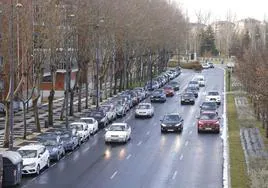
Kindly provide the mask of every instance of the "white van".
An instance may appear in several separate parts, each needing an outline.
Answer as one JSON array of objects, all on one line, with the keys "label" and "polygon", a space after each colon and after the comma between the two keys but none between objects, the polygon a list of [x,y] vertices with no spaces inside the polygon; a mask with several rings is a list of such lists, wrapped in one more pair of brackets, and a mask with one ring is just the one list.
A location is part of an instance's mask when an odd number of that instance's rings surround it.
[{"label": "white van", "polygon": [[203,75],[199,75],[197,76],[196,76],[195,80],[198,81],[200,87],[204,87],[205,85],[205,79]]}]

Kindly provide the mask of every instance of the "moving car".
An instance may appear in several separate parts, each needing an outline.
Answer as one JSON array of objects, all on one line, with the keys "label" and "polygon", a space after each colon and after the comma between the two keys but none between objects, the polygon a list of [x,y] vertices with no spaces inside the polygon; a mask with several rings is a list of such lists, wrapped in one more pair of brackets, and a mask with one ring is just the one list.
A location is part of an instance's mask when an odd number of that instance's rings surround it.
[{"label": "moving car", "polygon": [[199,84],[197,80],[193,80],[189,82],[188,87],[195,87],[198,91],[200,89],[199,86]]},{"label": "moving car", "polygon": [[138,117],[153,117],[154,113],[154,108],[151,103],[140,103],[137,107],[135,111],[135,115],[136,119]]},{"label": "moving car", "polygon": [[165,85],[167,86],[163,86],[165,87],[163,88],[165,93],[167,97],[171,97],[174,96],[175,91],[174,90],[172,86],[169,85]]},{"label": "moving car", "polygon": [[193,93],[196,99],[198,96],[198,91],[196,87],[193,87],[189,86],[191,87],[188,86],[185,91],[185,92],[189,93]]},{"label": "moving car", "polygon": [[178,91],[180,88],[180,84],[179,83],[175,81],[172,81],[168,84],[171,86],[172,86],[175,91]]},{"label": "moving car", "polygon": [[207,63],[202,63],[202,68],[205,69],[209,69],[210,67],[211,66]]},{"label": "moving car", "polygon": [[214,68],[214,64],[211,62],[206,63],[209,65],[209,68]]},{"label": "moving car", "polygon": [[221,97],[218,91],[209,91],[206,96],[206,101],[215,101],[219,106],[221,103]]},{"label": "moving car", "polygon": [[110,127],[106,129],[105,137],[105,141],[106,143],[111,142],[121,142],[126,143],[129,139],[130,141],[131,133],[131,127],[126,123],[113,123],[113,124],[109,126]]},{"label": "moving car", "polygon": [[82,117],[84,118],[80,118],[81,123],[82,122],[85,122],[87,124],[88,128],[88,130],[91,135],[96,133],[98,130],[98,121],[92,117]]},{"label": "moving car", "polygon": [[165,132],[171,131],[182,132],[183,128],[183,123],[184,121],[182,117],[177,113],[170,113],[172,114],[168,114],[164,116],[162,120],[160,120],[161,122],[161,131],[162,133]]},{"label": "moving car", "polygon": [[205,79],[203,75],[199,75],[195,77],[195,79],[198,83],[200,88],[201,87],[204,87],[205,85]]},{"label": "moving car", "polygon": [[164,102],[162,103],[166,102],[166,95],[163,89],[159,89],[155,90],[152,94],[150,98],[151,102]]},{"label": "moving car", "polygon": [[186,92],[182,94],[181,97],[181,105],[187,104],[191,104],[194,105],[195,103],[195,98],[194,93],[190,92]]},{"label": "moving car", "polygon": [[80,137],[82,142],[85,142],[90,136],[90,129],[89,131],[87,123],[83,121],[84,122],[74,122],[69,125],[70,128],[72,129],[76,129],[77,133],[77,137],[78,136]]},{"label": "moving car", "polygon": [[32,145],[28,145],[21,147],[17,150],[18,152],[22,157],[23,161],[22,174],[35,174],[39,175],[41,170],[46,167],[49,167],[50,165],[50,157],[49,152],[44,145],[36,144],[35,145],[31,144]]},{"label": "moving car", "polygon": [[220,132],[220,121],[219,123],[220,118],[218,116],[216,112],[210,111],[203,111],[198,118],[197,125],[198,133],[200,133],[206,131],[218,133]]},{"label": "moving car", "polygon": [[216,112],[218,115],[217,108],[218,110],[218,106],[216,102],[203,102],[200,106],[200,113],[202,113],[204,111],[209,111]]}]

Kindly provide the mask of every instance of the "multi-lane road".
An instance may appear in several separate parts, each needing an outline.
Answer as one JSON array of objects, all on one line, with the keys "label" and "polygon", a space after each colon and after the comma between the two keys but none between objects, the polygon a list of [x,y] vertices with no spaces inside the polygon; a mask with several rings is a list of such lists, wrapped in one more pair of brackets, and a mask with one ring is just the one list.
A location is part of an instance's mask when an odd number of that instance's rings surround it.
[{"label": "multi-lane road", "polygon": [[[37,177],[25,177],[21,187],[34,188],[123,188],[167,188],[171,187],[178,188],[218,188],[222,187],[223,177],[223,150],[221,134],[198,134],[196,126],[196,118],[199,114],[199,106],[205,98],[206,91],[211,90],[217,90],[222,94],[224,85],[224,73],[222,69],[217,68],[205,70],[201,73],[205,76],[206,82],[206,86],[200,89],[199,96],[194,106],[190,105],[180,105],[180,94],[186,87],[188,83],[198,73],[188,70],[183,70],[181,75],[175,79],[181,83],[181,88],[174,97],[168,98],[167,102],[163,104],[153,103],[155,110],[155,114],[153,118],[149,119],[135,119],[133,110],[125,117],[116,121],[127,121],[132,128],[132,136],[130,142],[125,144],[106,145],[104,142],[104,130],[99,131],[96,135],[92,136],[89,141],[85,143],[77,150],[65,156],[62,160],[43,172]],[[173,133],[161,134],[160,127],[160,120],[165,114],[170,112],[179,112],[184,119],[184,129],[181,134]],[[220,116],[222,115],[223,105],[219,107]]]}]

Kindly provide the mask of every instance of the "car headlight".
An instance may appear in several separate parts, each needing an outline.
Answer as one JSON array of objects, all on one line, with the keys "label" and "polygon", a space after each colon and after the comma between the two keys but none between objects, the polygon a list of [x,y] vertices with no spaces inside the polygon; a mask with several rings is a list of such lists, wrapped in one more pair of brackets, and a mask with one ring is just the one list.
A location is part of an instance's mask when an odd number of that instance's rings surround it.
[{"label": "car headlight", "polygon": [[104,122],[105,120],[105,118],[103,118],[99,121]]},{"label": "car headlight", "polygon": [[53,148],[52,151],[53,152],[57,152],[57,148]]},{"label": "car headlight", "polygon": [[126,136],[124,135],[119,135],[120,138],[124,138]]},{"label": "car headlight", "polygon": [[175,125],[176,127],[181,126],[181,123],[179,123]]},{"label": "car headlight", "polygon": [[161,124],[161,126],[166,127],[166,125],[165,124]]},{"label": "car headlight", "polygon": [[191,98],[190,101],[191,101],[195,100]]},{"label": "car headlight", "polygon": [[35,167],[36,165],[36,163],[34,162],[27,165],[27,166],[31,167]]}]

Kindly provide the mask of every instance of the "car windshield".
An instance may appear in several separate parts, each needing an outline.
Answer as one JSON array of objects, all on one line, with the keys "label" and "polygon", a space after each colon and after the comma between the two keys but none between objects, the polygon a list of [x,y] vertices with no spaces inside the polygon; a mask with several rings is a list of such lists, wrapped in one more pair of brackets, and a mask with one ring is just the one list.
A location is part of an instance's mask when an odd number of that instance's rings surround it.
[{"label": "car windshield", "polygon": [[170,85],[178,85],[178,83],[176,82],[170,82]]},{"label": "car windshield", "polygon": [[82,119],[80,120],[88,124],[93,124],[93,119]]},{"label": "car windshield", "polygon": [[175,122],[180,121],[180,116],[178,115],[167,115],[163,117],[165,118],[162,120],[167,122],[168,121],[177,121]]},{"label": "car windshield", "polygon": [[198,84],[197,81],[190,81],[189,84]]},{"label": "car windshield", "polygon": [[83,131],[83,125],[81,124],[74,124],[70,127],[73,127],[77,129],[77,131]]},{"label": "car windshield", "polygon": [[162,94],[162,91],[161,90],[158,90],[154,91],[154,94]]},{"label": "car windshield", "polygon": [[92,112],[90,115],[90,116],[95,117],[102,117],[103,115],[103,113],[101,112]]},{"label": "car windshield", "polygon": [[202,115],[201,113],[200,119],[203,120],[213,120],[217,119],[217,115],[214,113],[203,113]]},{"label": "car windshield", "polygon": [[216,96],[220,94],[217,92],[208,92],[208,95],[212,96]]},{"label": "car windshield", "polygon": [[61,139],[64,141],[66,141],[70,140],[71,136],[70,134],[63,134],[65,135],[61,135]]},{"label": "car windshield", "polygon": [[212,103],[203,103],[201,106],[201,108],[206,109],[216,109],[217,107],[216,103],[210,102]]},{"label": "car windshield", "polygon": [[165,86],[164,89],[169,89],[167,90],[174,89],[170,86]]},{"label": "car windshield", "polygon": [[123,125],[112,125],[111,127],[110,125],[109,131],[124,131],[125,130],[125,126]]},{"label": "car windshield", "polygon": [[150,109],[150,105],[148,104],[142,104],[138,106],[138,109]]},{"label": "car windshield", "polygon": [[112,106],[102,106],[100,107],[106,111],[109,111],[111,107]]},{"label": "car windshield", "polygon": [[191,93],[187,93],[183,94],[183,97],[193,97],[193,94]]},{"label": "car windshield", "polygon": [[40,141],[46,146],[57,146],[58,145],[56,140],[51,140],[48,139]]},{"label": "car windshield", "polygon": [[18,150],[19,154],[23,157],[21,158],[33,158],[37,157],[37,151],[35,150]]}]

